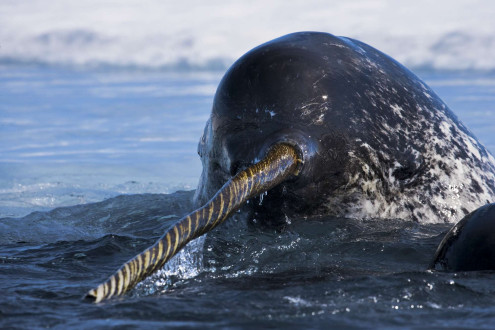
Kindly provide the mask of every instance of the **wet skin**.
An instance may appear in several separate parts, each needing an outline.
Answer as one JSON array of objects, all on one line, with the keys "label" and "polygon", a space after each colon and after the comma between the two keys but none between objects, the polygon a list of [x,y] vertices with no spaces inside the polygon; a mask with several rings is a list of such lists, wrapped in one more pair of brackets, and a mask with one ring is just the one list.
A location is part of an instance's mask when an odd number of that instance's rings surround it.
[{"label": "wet skin", "polygon": [[[304,154],[304,166],[298,178],[283,183],[245,209],[262,221],[320,214],[352,217],[381,218],[410,218],[420,221],[455,221],[495,195],[494,187],[483,183],[495,179],[493,158],[488,159],[489,155],[435,93],[410,71],[385,54],[359,41],[323,33],[307,32],[291,34],[271,41],[252,50],[235,62],[227,72],[219,85],[215,96],[211,115],[197,149],[203,163],[203,171],[196,194],[197,205],[202,205],[231,177],[263,156],[268,146],[281,141],[297,146]],[[461,193],[462,203],[455,205],[449,202],[452,196],[445,186],[450,184],[465,188]],[[472,156],[472,150],[479,152],[484,162]],[[450,164],[448,159],[462,160],[459,166]],[[483,173],[470,177],[463,172]]]},{"label": "wet skin", "polygon": [[[303,32],[288,35],[268,42],[248,52],[232,65],[218,86],[211,113],[198,147],[203,164],[203,170],[195,197],[196,210],[179,220],[152,246],[126,263],[104,283],[87,293],[87,297],[96,302],[123,294],[140,281],[154,272],[190,241],[216,227],[241,208],[262,223],[279,224],[290,218],[302,218],[313,215],[329,215],[358,218],[399,218],[433,222],[453,220],[495,197],[495,160],[458,120],[436,94],[410,71],[383,53],[359,41],[317,32]],[[450,203],[454,194],[458,202]]]},{"label": "wet skin", "polygon": [[450,271],[466,271],[489,270],[495,270],[495,204],[487,204],[474,211],[465,217],[454,226],[446,235],[440,244],[430,266],[431,269]]}]

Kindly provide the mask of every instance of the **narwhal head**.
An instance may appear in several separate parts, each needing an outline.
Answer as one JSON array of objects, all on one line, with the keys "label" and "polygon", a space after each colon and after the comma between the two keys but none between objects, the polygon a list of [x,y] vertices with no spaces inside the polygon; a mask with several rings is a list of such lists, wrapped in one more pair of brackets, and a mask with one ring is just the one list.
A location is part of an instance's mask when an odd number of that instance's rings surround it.
[{"label": "narwhal head", "polygon": [[[475,141],[434,93],[412,73],[384,54],[360,42],[323,33],[307,32],[288,35],[257,47],[242,57],[228,70],[217,89],[211,114],[198,147],[204,168],[195,197],[197,209],[180,219],[153,245],[126,263],[106,281],[88,292],[86,297],[96,302],[123,294],[143,279],[159,269],[186,244],[216,227],[251,200],[259,198],[246,206],[259,221],[278,222],[286,217],[302,217],[315,214],[328,215],[380,217],[394,216],[424,218],[427,213],[437,217],[442,211],[434,195],[441,195],[440,202],[449,196],[442,193],[441,180],[465,179],[465,169],[480,169],[476,155],[486,155],[486,151],[468,141]],[[467,159],[450,166],[441,160],[454,157]],[[452,137],[461,137],[468,147],[460,146]],[[479,194],[483,190],[476,181],[472,185]],[[483,168],[492,173],[494,168],[486,162]],[[484,181],[494,182],[490,174]]]},{"label": "narwhal head", "polygon": [[[322,43],[319,37],[307,38],[303,33],[284,37],[254,49],[242,57],[228,70],[218,87],[213,103],[212,112],[198,146],[198,152],[203,162],[203,171],[195,197],[199,206],[210,199],[227,180],[261,158],[270,146],[281,142],[293,145],[303,160],[299,175],[283,183],[267,193],[262,200],[254,201],[246,207],[255,212],[255,218],[279,218],[283,216],[303,216],[320,212],[329,195],[348,180],[345,175],[348,164],[348,140],[337,120],[331,121],[332,117],[342,115],[333,105],[338,90],[328,72],[328,58],[324,49],[320,51],[314,46]],[[322,34],[325,39],[329,34]]]},{"label": "narwhal head", "polygon": [[[209,200],[227,180],[262,157],[269,146],[281,142],[293,145],[302,156],[303,164],[299,175],[282,183],[245,207],[255,213],[254,217],[275,220],[287,217],[302,217],[314,214],[357,217],[399,217],[417,220],[427,218],[436,221],[457,212],[463,214],[480,200],[486,200],[493,188],[478,189],[478,174],[471,176],[468,171],[473,168],[484,168],[488,175],[483,181],[489,182],[493,168],[486,152],[455,117],[438,96],[415,75],[390,57],[359,41],[317,32],[301,32],[278,38],[251,50],[234,63],[220,82],[215,96],[211,114],[197,148],[203,163],[203,171],[195,196],[198,206]],[[467,188],[462,193],[463,204],[451,204],[454,195],[444,188],[446,182],[454,186],[473,181],[472,194]],[[450,164],[441,159],[454,159],[460,162]],[[487,161],[481,164],[478,154]]]}]

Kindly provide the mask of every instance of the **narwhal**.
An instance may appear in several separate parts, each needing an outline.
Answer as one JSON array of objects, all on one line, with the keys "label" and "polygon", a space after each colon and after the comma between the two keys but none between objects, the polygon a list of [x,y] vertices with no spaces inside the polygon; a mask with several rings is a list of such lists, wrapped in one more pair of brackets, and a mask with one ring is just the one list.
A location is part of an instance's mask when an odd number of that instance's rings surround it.
[{"label": "narwhal", "polygon": [[360,41],[318,32],[301,32],[287,35],[258,46],[239,58],[225,74],[216,91],[211,114],[199,143],[198,152],[203,162],[203,170],[195,196],[196,210],[179,220],[152,246],[126,263],[105,282],[87,293],[87,297],[96,302],[123,294],[162,266],[188,242],[206,233],[220,224],[249,200],[263,198],[263,203],[253,202],[242,209],[260,221],[270,222],[297,219],[319,214],[358,218],[402,218],[425,222],[450,222],[493,200],[495,193],[495,160],[429,87],[410,71],[390,57]]},{"label": "narwhal", "polygon": [[431,269],[445,271],[468,271],[495,270],[495,204],[491,203],[483,206],[470,213],[452,227],[442,240],[429,267]]}]

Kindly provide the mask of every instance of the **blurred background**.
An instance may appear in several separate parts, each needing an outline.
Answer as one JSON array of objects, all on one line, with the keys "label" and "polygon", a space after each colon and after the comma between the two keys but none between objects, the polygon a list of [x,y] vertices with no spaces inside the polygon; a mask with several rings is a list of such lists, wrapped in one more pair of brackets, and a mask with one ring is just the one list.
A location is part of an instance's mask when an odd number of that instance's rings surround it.
[{"label": "blurred background", "polygon": [[411,68],[443,70],[495,70],[495,4],[488,0],[429,1],[425,0],[411,1],[395,0],[313,1],[294,0],[286,1],[193,1],[126,0],[122,1],[96,0],[80,1],[3,0],[0,5],[0,60],[2,64],[33,64],[83,66],[108,66],[183,69],[224,69],[248,50],[266,41],[291,32],[306,30],[322,31],[359,39],[385,52]]},{"label": "blurred background", "polygon": [[33,211],[49,209],[60,206],[92,202],[121,194],[144,193],[169,193],[181,189],[195,189],[202,168],[195,148],[208,116],[216,87],[224,72],[238,57],[257,45],[288,33],[306,30],[322,31],[358,39],[390,55],[414,71],[430,85],[491,152],[495,151],[495,2],[487,0],[437,1],[358,0],[352,1],[219,1],[97,0],[80,1],[2,0],[0,4],[0,216],[21,216]]}]

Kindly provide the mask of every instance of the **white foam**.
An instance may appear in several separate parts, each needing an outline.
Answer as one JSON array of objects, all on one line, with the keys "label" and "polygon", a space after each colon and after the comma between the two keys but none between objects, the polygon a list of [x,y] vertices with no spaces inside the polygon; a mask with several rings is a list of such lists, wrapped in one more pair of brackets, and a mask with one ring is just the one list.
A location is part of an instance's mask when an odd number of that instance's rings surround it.
[{"label": "white foam", "polygon": [[183,68],[181,67],[224,68],[248,50],[264,42],[288,33],[305,30],[323,31],[359,39],[387,53],[409,67],[428,67],[436,69],[495,69],[495,3],[487,0],[434,1],[357,0],[352,2],[319,0],[308,3],[303,0],[292,1],[288,4],[281,0],[267,2],[262,0],[225,2],[220,0],[203,1],[195,0],[186,1],[132,0],[115,1],[105,0],[77,2],[32,0],[28,1],[6,1],[0,2],[0,63],[18,62],[81,65],[102,65]]}]

